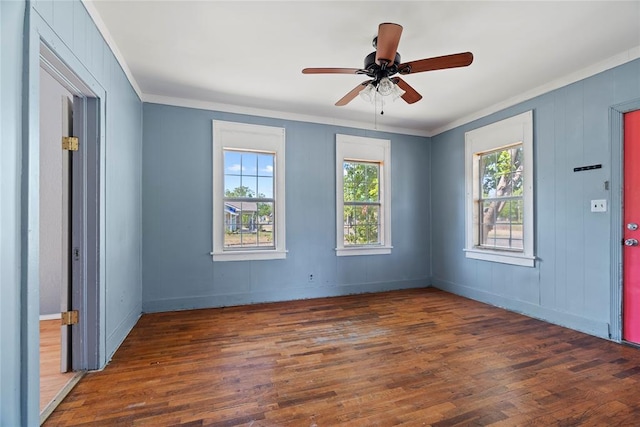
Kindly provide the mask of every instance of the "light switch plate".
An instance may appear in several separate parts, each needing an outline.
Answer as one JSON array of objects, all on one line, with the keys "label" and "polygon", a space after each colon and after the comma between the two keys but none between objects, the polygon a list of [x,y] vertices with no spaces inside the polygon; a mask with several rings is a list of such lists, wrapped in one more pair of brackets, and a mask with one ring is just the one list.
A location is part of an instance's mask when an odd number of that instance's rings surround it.
[{"label": "light switch plate", "polygon": [[598,200],[591,200],[591,212],[606,212],[607,210],[607,200],[605,199],[600,199]]}]

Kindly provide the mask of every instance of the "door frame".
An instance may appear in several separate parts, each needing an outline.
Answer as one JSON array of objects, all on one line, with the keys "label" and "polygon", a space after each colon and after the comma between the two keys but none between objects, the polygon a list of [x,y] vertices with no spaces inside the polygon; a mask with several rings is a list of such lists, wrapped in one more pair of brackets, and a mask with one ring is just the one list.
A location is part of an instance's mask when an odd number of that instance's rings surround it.
[{"label": "door frame", "polygon": [[622,243],[624,222],[623,221],[624,161],[624,114],[633,111],[640,109],[640,98],[610,107],[609,112],[609,117],[611,148],[611,202],[610,231],[611,235],[610,242],[610,281],[611,285],[609,338],[617,342],[622,342],[622,324],[623,272],[623,248]]},{"label": "door frame", "polygon": [[83,176],[82,183],[84,212],[81,219],[84,232],[81,243],[84,256],[82,267],[83,279],[73,292],[72,298],[74,306],[78,308],[81,321],[73,335],[74,359],[71,366],[75,370],[87,370],[100,369],[106,362],[106,350],[104,298],[105,288],[105,162],[105,113],[106,91],[59,37],[28,3],[24,27],[29,29],[25,41],[23,100],[23,130],[21,202],[21,332],[20,350],[23,361],[20,372],[21,384],[21,419],[25,425],[40,425],[39,399],[39,219],[39,168],[40,154],[39,127],[40,66],[48,67],[54,71],[60,82],[78,97],[78,114],[82,116],[82,135],[78,135],[82,140],[87,141],[81,167]]},{"label": "door frame", "polygon": [[81,149],[74,153],[70,166],[72,170],[72,184],[73,210],[70,214],[74,229],[71,233],[71,248],[79,248],[79,259],[71,262],[71,308],[79,311],[80,322],[71,327],[71,369],[75,371],[91,369],[91,365],[97,364],[89,361],[90,355],[98,353],[90,351],[91,340],[98,334],[88,334],[89,330],[95,329],[97,311],[91,309],[89,290],[98,283],[96,273],[99,267],[99,234],[95,228],[99,214],[99,168],[91,167],[100,164],[98,145],[99,140],[98,115],[99,114],[96,96],[73,71],[66,66],[45,43],[40,42],[40,65],[56,80],[73,95],[73,110],[74,118],[73,133],[80,139]]}]

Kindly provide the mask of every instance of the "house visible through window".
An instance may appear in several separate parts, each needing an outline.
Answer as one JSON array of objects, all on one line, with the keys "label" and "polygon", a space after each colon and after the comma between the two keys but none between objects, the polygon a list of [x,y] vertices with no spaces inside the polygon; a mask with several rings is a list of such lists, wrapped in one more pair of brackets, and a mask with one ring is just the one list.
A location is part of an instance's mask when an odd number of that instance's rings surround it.
[{"label": "house visible through window", "polygon": [[285,234],[285,137],[283,128],[271,127],[219,121],[213,121],[213,249],[212,254],[214,261],[222,261],[276,259],[286,257]]},{"label": "house visible through window", "polygon": [[392,248],[391,244],[390,141],[386,140],[337,134],[336,139],[336,222],[337,226],[336,237],[336,250],[338,256],[353,255],[368,255],[389,254]]},{"label": "house visible through window", "polygon": [[513,117],[467,132],[465,138],[466,221],[465,226],[466,233],[465,252],[467,258],[525,266],[534,266],[535,260],[533,239],[534,235],[533,180],[533,117],[532,110]]}]

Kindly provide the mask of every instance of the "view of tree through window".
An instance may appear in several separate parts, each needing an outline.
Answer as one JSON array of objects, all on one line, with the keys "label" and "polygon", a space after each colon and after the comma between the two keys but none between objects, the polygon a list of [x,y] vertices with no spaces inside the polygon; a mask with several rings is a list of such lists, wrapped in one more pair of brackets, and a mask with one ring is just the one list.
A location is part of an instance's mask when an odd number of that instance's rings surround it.
[{"label": "view of tree through window", "polygon": [[523,250],[523,214],[524,210],[523,193],[524,162],[522,144],[518,144],[479,155],[480,186],[479,211],[479,222],[480,242],[481,246],[505,249]]},{"label": "view of tree through window", "polygon": [[224,224],[225,230],[224,247],[229,249],[238,248],[258,248],[263,249],[274,248],[274,233],[276,225],[274,219],[274,169],[275,155],[268,153],[245,151],[224,150]]},{"label": "view of tree through window", "polygon": [[380,214],[379,177],[380,167],[378,163],[348,161],[343,162],[344,208],[344,246],[380,244],[379,230],[380,226]]}]

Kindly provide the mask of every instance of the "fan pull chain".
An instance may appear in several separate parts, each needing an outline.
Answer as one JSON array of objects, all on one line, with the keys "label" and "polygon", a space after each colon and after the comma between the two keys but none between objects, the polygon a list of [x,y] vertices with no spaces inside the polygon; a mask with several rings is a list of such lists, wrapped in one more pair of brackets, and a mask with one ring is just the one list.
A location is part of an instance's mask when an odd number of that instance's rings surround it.
[{"label": "fan pull chain", "polygon": [[377,105],[376,98],[378,95],[377,90],[374,94],[374,129],[377,130],[378,130],[377,125]]}]

